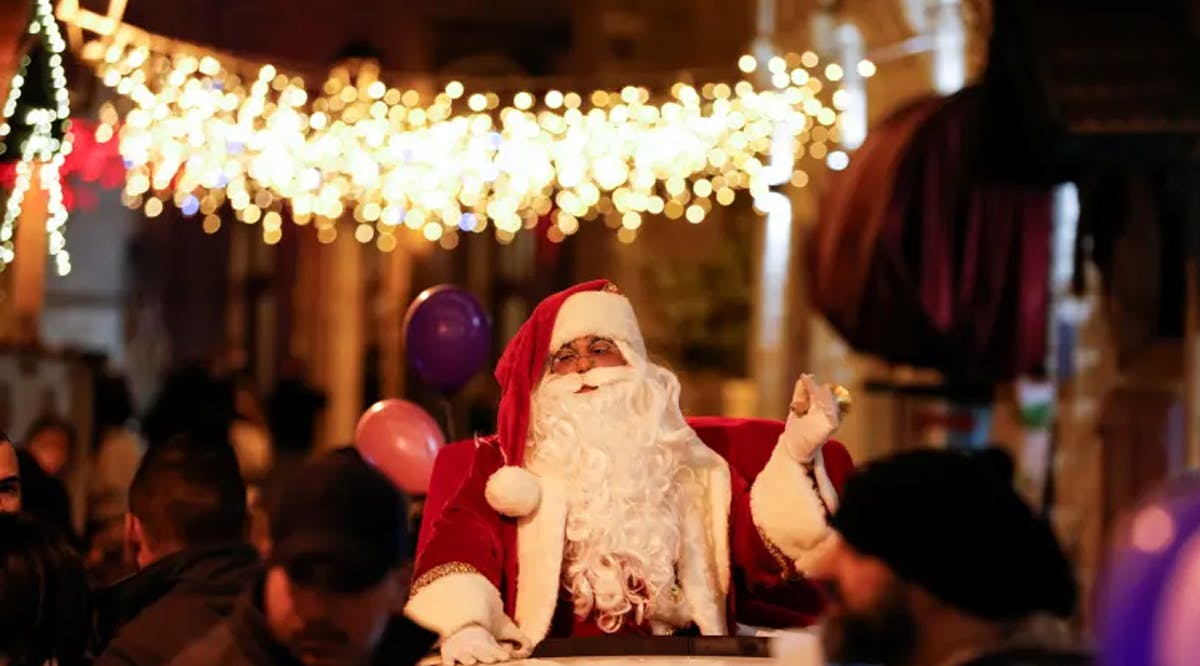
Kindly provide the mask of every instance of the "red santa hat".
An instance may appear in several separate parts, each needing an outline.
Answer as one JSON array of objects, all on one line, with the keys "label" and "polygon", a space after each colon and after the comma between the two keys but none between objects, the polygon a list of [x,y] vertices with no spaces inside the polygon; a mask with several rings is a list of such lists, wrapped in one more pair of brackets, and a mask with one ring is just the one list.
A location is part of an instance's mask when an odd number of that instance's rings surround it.
[{"label": "red santa hat", "polygon": [[632,364],[645,362],[645,345],[631,304],[612,283],[606,280],[593,280],[572,287],[548,297],[540,303],[507,346],[497,366],[495,376],[502,390],[497,422],[497,434],[507,464],[488,482],[487,497],[492,506],[505,515],[526,515],[535,508],[540,496],[534,477],[522,469],[529,432],[532,393],[546,373],[549,355],[566,343],[583,336],[595,335],[613,339]]},{"label": "red santa hat", "polygon": [[549,356],[564,344],[583,336],[599,336],[613,339],[630,357],[631,364],[641,362],[645,356],[644,342],[631,304],[612,283],[606,280],[593,280],[572,287],[548,297],[540,303],[507,346],[497,366],[495,376],[501,388],[497,431],[508,465],[522,466],[529,429],[531,395],[546,373]]}]

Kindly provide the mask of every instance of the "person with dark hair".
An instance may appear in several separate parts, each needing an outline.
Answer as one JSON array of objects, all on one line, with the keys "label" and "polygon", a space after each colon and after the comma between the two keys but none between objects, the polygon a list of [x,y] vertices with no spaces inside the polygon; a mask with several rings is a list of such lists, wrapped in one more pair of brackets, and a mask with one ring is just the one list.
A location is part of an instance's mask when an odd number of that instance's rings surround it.
[{"label": "person with dark hair", "polygon": [[247,500],[234,455],[223,442],[211,443],[180,435],[146,453],[129,489],[129,512],[126,519],[126,548],[140,572],[108,589],[101,612],[101,637],[113,637],[95,663],[99,666],[131,665],[148,666],[164,663],[230,613],[241,590],[257,573],[257,553],[247,542]]},{"label": "person with dark hair", "polygon": [[1014,480],[1016,472],[1016,463],[1012,456],[1009,452],[997,445],[991,445],[974,453],[976,460],[992,471],[994,477],[1011,482]]},{"label": "person with dark hair", "polygon": [[51,525],[58,529],[73,542],[76,536],[71,515],[70,497],[64,482],[44,470],[29,450],[19,447],[15,452],[18,462],[20,482],[20,506],[22,510]]},{"label": "person with dark hair", "polygon": [[0,513],[14,513],[21,510],[21,487],[18,455],[15,447],[7,435],[0,431]]},{"label": "person with dark hair", "polygon": [[75,428],[69,421],[53,415],[43,415],[34,421],[27,431],[24,445],[43,470],[52,477],[62,478],[76,453],[77,437]]},{"label": "person with dark hair", "polygon": [[271,516],[272,553],[266,571],[254,581],[229,619],[215,627],[170,663],[174,666],[404,666],[419,662],[438,637],[399,614],[404,586],[399,568],[405,554],[406,517],[403,496],[387,479],[360,458],[349,454],[328,454],[306,463],[285,483]]},{"label": "person with dark hair", "polygon": [[0,663],[9,666],[81,666],[86,663],[87,649],[91,636],[91,614],[90,597],[84,567],[65,536],[52,527],[26,514],[0,514]]},{"label": "person with dark hair", "polygon": [[1011,458],[993,452],[971,455],[952,451],[920,450],[900,453],[868,465],[849,479],[832,523],[839,536],[817,575],[829,598],[823,638],[830,661],[901,666],[1062,666],[1091,663],[1087,656],[1056,648],[1031,629],[1052,617],[1068,619],[1076,609],[1078,592],[1071,568],[1048,523],[1038,517],[1013,489]]},{"label": "person with dark hair", "polygon": [[150,449],[180,434],[188,434],[206,440],[227,438],[235,416],[234,393],[231,384],[213,377],[202,364],[189,364],[172,372],[165,377],[161,391],[145,414],[142,423],[142,432]]},{"label": "person with dark hair", "polygon": [[288,356],[281,365],[278,383],[268,399],[268,418],[271,434],[281,461],[288,471],[297,467],[312,450],[317,418],[327,403],[326,396],[307,382],[305,367],[299,358]]}]

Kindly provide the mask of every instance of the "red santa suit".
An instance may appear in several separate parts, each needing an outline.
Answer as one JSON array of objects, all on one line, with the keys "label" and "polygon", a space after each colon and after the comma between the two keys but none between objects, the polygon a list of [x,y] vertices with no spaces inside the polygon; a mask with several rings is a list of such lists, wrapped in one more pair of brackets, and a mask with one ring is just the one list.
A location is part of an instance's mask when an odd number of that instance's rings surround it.
[{"label": "red santa suit", "polygon": [[603,631],[668,631],[686,624],[706,635],[732,634],[741,625],[784,627],[809,625],[821,611],[821,596],[802,575],[833,542],[826,518],[837,506],[837,493],[853,467],[844,446],[827,438],[838,422],[830,394],[784,423],[764,420],[684,419],[678,408],[678,383],[671,374],[647,361],[644,345],[630,302],[605,280],[576,286],[542,301],[507,348],[495,372],[502,389],[496,436],[445,448],[435,466],[407,614],[447,638],[467,629],[518,645],[510,655],[521,657],[545,637],[598,633],[594,617],[572,617],[571,593],[564,586],[564,559],[568,559],[570,499],[580,494],[551,473],[537,474],[525,452],[538,444],[531,429],[531,400],[540,383],[547,379],[550,355],[565,342],[590,335],[613,339],[631,367],[667,383],[671,402],[663,412],[664,430],[682,434],[676,555],[670,597],[684,621],[666,625],[639,616]]}]

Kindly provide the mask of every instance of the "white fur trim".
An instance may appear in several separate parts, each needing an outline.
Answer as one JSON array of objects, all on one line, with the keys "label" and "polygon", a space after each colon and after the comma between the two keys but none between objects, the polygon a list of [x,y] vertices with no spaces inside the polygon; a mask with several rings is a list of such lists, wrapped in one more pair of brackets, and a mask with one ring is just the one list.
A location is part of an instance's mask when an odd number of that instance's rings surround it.
[{"label": "white fur trim", "polygon": [[807,577],[811,577],[816,572],[824,568],[825,558],[832,552],[837,541],[837,534],[831,531],[814,546],[794,560],[794,565],[799,572]]},{"label": "white fur trim", "polygon": [[502,515],[510,517],[523,517],[531,514],[536,510],[541,499],[541,487],[538,478],[525,469],[517,466],[504,466],[490,476],[485,488],[485,497],[489,505]]},{"label": "white fur trim", "polygon": [[719,594],[723,597],[720,606],[723,614],[725,609],[724,597],[729,594],[732,584],[732,555],[730,549],[729,535],[731,531],[730,518],[732,506],[732,490],[731,473],[728,463],[717,454],[706,448],[718,463],[710,470],[708,488],[710,533],[715,541],[711,544]]},{"label": "white fur trim", "polygon": [[560,579],[563,556],[567,507],[566,494],[555,479],[544,479],[542,483],[542,500],[535,512],[519,521],[517,536],[518,562],[517,591],[514,616],[520,628],[536,645],[548,634],[561,587]]},{"label": "white fur trim", "polygon": [[567,298],[557,314],[552,332],[549,353],[553,353],[564,344],[580,337],[592,335],[607,337],[627,342],[636,350],[642,350],[643,356],[645,347],[635,313],[628,299],[622,295],[605,291],[587,291],[574,294]]},{"label": "white fur trim", "polygon": [[[707,447],[696,437],[692,448],[694,480],[684,486],[688,494],[681,533],[683,537],[679,562],[679,583],[692,610],[692,619],[704,635],[721,635],[727,633],[726,616],[726,599],[732,581],[728,535],[731,500],[731,473],[724,459]],[[536,511],[518,522],[518,582],[514,616],[519,627],[535,644],[541,641],[548,633],[561,588],[561,576],[567,508],[566,493],[556,479],[541,479],[542,500]]]},{"label": "white fur trim", "polygon": [[[801,464],[797,463],[785,449],[781,441],[751,487],[750,502],[752,517],[756,525],[785,555],[794,560],[803,560],[832,532],[827,523],[824,506]],[[825,473],[822,461],[818,478]]]},{"label": "white fur trim", "polygon": [[414,621],[445,638],[467,626],[475,624],[485,627],[495,635],[504,628],[507,618],[504,614],[500,592],[486,577],[477,573],[455,573],[441,577],[417,591],[408,602],[404,613]]},{"label": "white fur trim", "polygon": [[730,474],[727,462],[695,437],[692,448],[693,455],[692,466],[695,473],[692,482],[684,485],[687,494],[681,532],[681,552],[677,566],[680,585],[691,608],[692,619],[703,635],[723,635],[727,633],[726,600],[730,584],[729,523],[731,497]]}]

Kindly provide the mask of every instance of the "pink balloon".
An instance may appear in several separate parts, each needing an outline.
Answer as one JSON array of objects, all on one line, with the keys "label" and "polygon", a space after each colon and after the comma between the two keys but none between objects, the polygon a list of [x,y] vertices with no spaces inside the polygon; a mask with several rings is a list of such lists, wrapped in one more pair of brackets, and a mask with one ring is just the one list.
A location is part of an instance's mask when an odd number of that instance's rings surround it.
[{"label": "pink balloon", "polygon": [[440,427],[428,413],[416,404],[401,399],[389,399],[378,402],[366,411],[357,423],[355,443],[356,448],[365,459],[387,476],[402,490],[414,496],[427,492],[434,461],[438,451],[444,446],[445,440]]}]

